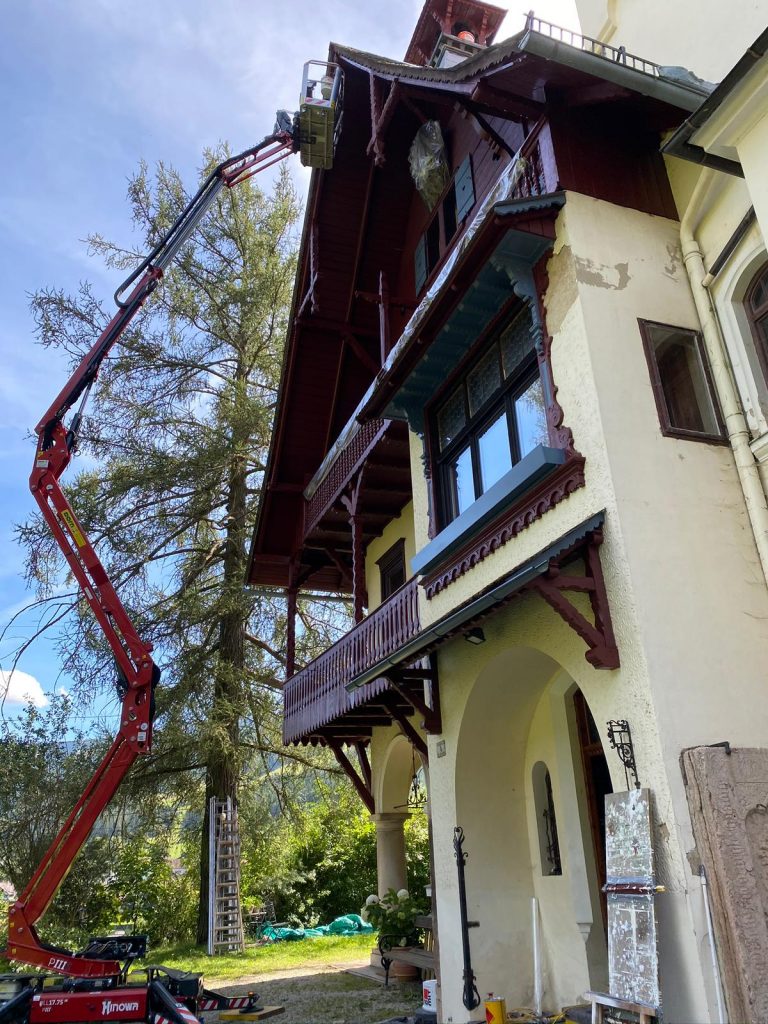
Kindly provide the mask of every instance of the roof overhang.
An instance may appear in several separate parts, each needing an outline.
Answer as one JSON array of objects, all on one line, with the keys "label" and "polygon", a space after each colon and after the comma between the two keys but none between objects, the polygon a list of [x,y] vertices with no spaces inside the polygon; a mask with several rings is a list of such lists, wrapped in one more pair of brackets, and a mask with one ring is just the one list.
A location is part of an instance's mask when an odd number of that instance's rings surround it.
[{"label": "roof overhang", "polygon": [[710,95],[674,133],[662,147],[663,153],[743,178],[743,171],[738,154],[738,141],[753,122],[763,116],[768,102],[768,28],[758,38]]},{"label": "roof overhang", "polygon": [[420,429],[425,404],[445,378],[447,370],[458,363],[473,343],[516,296],[531,295],[533,269],[551,247],[555,237],[555,218],[566,201],[563,192],[544,196],[505,200],[490,204],[485,217],[473,233],[468,231],[409,322],[357,411],[356,417],[360,422],[376,416],[405,419],[416,429]]}]

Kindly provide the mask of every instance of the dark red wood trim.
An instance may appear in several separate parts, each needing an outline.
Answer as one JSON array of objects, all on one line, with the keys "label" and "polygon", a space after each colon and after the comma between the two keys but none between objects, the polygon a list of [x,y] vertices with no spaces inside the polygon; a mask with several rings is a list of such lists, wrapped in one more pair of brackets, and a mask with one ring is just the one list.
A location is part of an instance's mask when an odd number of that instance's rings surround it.
[{"label": "dark red wood trim", "polygon": [[335,738],[329,737],[327,742],[339,764],[354,786],[366,807],[371,814],[375,813],[375,803],[371,787],[367,786],[345,754],[341,742]]},{"label": "dark red wood trim", "polygon": [[[583,555],[587,572],[586,577],[571,577],[561,573],[559,565],[553,564],[546,575],[537,578],[527,585],[526,590],[538,593],[587,644],[586,660],[596,668],[615,669],[619,667],[619,657],[612,626],[609,607],[598,549],[603,539],[602,530],[596,530],[588,536]],[[589,591],[594,623],[590,623],[586,617],[566,596],[565,591],[584,592]]]},{"label": "dark red wood trim", "polygon": [[315,528],[322,518],[338,499],[352,478],[361,468],[385,433],[390,421],[386,420],[372,420],[361,426],[357,433],[338,455],[326,476],[318,485],[314,493],[305,505],[303,534],[304,538]]},{"label": "dark red wood trim", "polygon": [[584,458],[579,455],[574,455],[531,490],[528,494],[485,528],[476,538],[463,548],[444,566],[421,581],[429,600],[518,534],[585,483],[584,468]]},{"label": "dark red wood trim", "polygon": [[359,506],[359,502],[364,472],[364,467],[358,471],[355,479],[351,484],[349,493],[341,496],[341,500],[349,515],[349,520],[352,533],[352,567],[353,589],[353,603],[355,623],[361,623],[365,615],[365,608],[368,604],[365,583],[365,565],[363,545],[363,524]]},{"label": "dark red wood trim", "polygon": [[[393,689],[397,691],[423,718],[423,726],[428,733],[433,734],[441,732],[441,716],[439,704],[439,697],[437,706],[429,706],[421,695],[404,685],[406,678],[420,678],[435,683],[437,678],[436,672],[432,668],[417,672],[411,669],[406,676],[406,670],[395,670],[387,675]],[[433,702],[435,697],[436,690],[433,686],[432,693]]]},{"label": "dark red wood trim", "polygon": [[372,784],[372,770],[368,757],[365,743],[361,741],[356,741],[355,746],[362,775],[368,789],[371,790]]},{"label": "dark red wood trim", "polygon": [[426,743],[413,726],[404,713],[391,702],[387,702],[389,710],[393,719],[400,727],[403,733],[406,737],[426,761],[428,757],[428,749]]},{"label": "dark red wood trim", "polygon": [[558,388],[552,371],[551,356],[552,337],[547,328],[545,299],[549,284],[549,278],[547,268],[549,256],[542,258],[534,269],[534,279],[540,318],[539,323],[539,336],[537,340],[537,357],[541,376],[545,381],[545,391],[550,397],[546,411],[548,428],[551,444],[555,447],[563,448],[569,455],[577,454],[571,429],[564,425],[564,411],[557,399]]},{"label": "dark red wood trim", "polygon": [[366,150],[367,155],[374,154],[374,162],[377,167],[381,166],[385,163],[384,136],[388,126],[394,114],[400,94],[399,80],[395,78],[390,86],[389,93],[379,116],[372,124],[372,135]]},{"label": "dark red wood trim", "polygon": [[[660,423],[661,434],[664,436],[719,445],[729,445],[731,441],[727,437],[706,351],[700,332],[693,329],[638,318],[638,322]],[[692,335],[695,339],[716,418],[720,430],[719,434],[683,429],[672,425],[649,329],[654,326],[658,326]]]}]

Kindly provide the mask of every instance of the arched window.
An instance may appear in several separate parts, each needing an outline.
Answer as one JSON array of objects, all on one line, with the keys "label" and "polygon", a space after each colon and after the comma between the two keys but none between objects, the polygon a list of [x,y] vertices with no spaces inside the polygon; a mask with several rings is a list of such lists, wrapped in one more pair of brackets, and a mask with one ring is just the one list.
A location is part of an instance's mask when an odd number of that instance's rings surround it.
[{"label": "arched window", "polygon": [[534,802],[536,816],[542,874],[548,876],[561,875],[562,871],[556,820],[550,774],[545,763],[540,761],[533,766],[532,778]]},{"label": "arched window", "polygon": [[759,271],[749,287],[744,300],[744,304],[750,324],[758,356],[765,376],[768,382],[768,262]]}]

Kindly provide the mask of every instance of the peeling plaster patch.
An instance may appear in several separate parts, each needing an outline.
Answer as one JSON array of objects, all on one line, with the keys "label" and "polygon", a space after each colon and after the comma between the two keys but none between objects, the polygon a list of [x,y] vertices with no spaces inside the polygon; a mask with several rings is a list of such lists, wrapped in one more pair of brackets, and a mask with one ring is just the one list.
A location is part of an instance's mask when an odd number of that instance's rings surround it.
[{"label": "peeling plaster patch", "polygon": [[575,256],[576,276],[578,281],[583,284],[613,290],[624,290],[631,279],[628,269],[628,263],[618,263],[613,266],[595,263],[592,259]]},{"label": "peeling plaster patch", "polygon": [[681,248],[673,243],[667,243],[666,248],[669,258],[669,262],[664,265],[663,270],[666,276],[674,280],[678,278],[678,271],[682,264],[682,255]]}]

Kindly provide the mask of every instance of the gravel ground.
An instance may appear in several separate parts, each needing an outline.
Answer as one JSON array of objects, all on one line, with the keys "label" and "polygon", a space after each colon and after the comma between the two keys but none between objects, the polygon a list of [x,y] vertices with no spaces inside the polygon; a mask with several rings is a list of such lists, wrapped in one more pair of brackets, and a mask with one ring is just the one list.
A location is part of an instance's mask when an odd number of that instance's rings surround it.
[{"label": "gravel ground", "polygon": [[417,983],[391,983],[388,988],[377,982],[345,972],[353,964],[338,965],[319,965],[316,970],[308,967],[243,977],[235,983],[216,984],[215,979],[206,979],[206,987],[231,995],[247,994],[250,990],[258,993],[260,1005],[285,1005],[285,1013],[273,1018],[276,1024],[375,1024],[398,1017],[408,1018],[422,1004],[421,986]]}]

